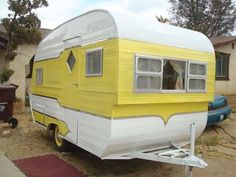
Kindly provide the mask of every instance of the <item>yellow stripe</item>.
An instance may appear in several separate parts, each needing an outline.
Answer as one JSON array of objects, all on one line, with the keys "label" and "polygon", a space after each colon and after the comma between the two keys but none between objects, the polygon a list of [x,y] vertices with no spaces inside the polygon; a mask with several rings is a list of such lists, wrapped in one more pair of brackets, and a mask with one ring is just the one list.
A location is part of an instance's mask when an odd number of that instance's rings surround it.
[{"label": "yellow stripe", "polygon": [[51,117],[47,115],[45,115],[36,111],[33,111],[33,113],[35,120],[36,121],[43,125],[47,127],[51,124],[54,124],[58,126],[59,128],[59,133],[64,136],[66,136],[66,135],[69,131],[67,124],[65,122],[55,118]]},{"label": "yellow stripe", "polygon": [[[183,103],[177,104],[171,103],[173,104],[158,104],[130,105],[118,106],[114,106],[113,111],[113,118],[119,119],[120,118],[138,116],[157,116],[162,118],[165,123],[168,121],[171,116],[179,114],[193,113],[196,112],[206,112],[208,108],[208,103]],[[191,117],[188,118],[191,119]]]}]

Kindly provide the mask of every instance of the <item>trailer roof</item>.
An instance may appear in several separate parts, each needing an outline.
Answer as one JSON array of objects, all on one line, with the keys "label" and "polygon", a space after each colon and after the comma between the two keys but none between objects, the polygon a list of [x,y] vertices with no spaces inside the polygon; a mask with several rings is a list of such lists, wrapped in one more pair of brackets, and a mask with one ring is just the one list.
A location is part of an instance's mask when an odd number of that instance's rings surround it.
[{"label": "trailer roof", "polygon": [[215,51],[209,39],[204,35],[202,33],[186,29],[158,22],[154,19],[150,20],[143,19],[134,15],[122,14],[105,10],[93,10],[81,15],[74,18],[62,24],[50,32],[40,43],[35,57],[35,61],[45,60],[46,59],[58,57],[63,50],[70,47],[84,45],[98,41],[116,37],[121,38],[152,43],[200,51],[212,53]]}]

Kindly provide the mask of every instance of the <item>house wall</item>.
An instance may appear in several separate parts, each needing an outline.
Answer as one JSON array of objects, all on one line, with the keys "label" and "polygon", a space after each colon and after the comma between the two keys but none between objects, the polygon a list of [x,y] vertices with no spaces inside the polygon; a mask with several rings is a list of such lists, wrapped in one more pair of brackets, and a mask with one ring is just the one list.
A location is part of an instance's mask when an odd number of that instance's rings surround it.
[{"label": "house wall", "polygon": [[236,67],[236,48],[232,49],[232,43],[227,43],[229,44],[224,44],[217,46],[215,46],[215,51],[220,52],[226,53],[230,54],[229,65],[229,80],[216,80],[215,85],[215,90],[216,94],[222,94],[227,95],[236,94],[236,79],[235,75]]},{"label": "house wall", "polygon": [[35,54],[37,45],[27,45],[26,44],[18,46],[17,53],[18,53],[13,62],[10,62],[10,68],[14,70],[15,71],[14,73],[8,82],[8,83],[12,83],[17,85],[19,86],[17,90],[16,91],[16,97],[21,99],[21,103],[20,101],[21,106],[19,106],[18,110],[19,112],[23,112],[25,108],[25,91],[26,93],[28,86],[29,88],[29,82],[26,82],[26,66],[28,65],[31,58],[34,54]]}]

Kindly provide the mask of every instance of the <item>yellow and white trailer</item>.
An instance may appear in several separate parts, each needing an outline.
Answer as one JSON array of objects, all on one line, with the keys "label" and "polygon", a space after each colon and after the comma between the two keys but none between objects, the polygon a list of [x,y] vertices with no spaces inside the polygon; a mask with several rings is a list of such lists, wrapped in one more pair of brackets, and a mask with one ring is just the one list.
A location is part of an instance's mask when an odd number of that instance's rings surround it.
[{"label": "yellow and white trailer", "polygon": [[215,66],[214,49],[208,38],[201,33],[161,23],[154,20],[145,20],[135,16],[102,10],[94,10],[81,15],[66,22],[51,31],[40,43],[35,57],[31,87],[31,105],[33,117],[35,122],[49,129],[54,129],[56,145],[60,148],[68,141],[90,152],[103,159],[126,159],[138,157],[138,153],[149,152],[160,149],[172,147],[178,148],[190,142],[190,124],[195,123],[196,137],[202,133],[207,123],[208,103],[213,100],[214,90]]}]

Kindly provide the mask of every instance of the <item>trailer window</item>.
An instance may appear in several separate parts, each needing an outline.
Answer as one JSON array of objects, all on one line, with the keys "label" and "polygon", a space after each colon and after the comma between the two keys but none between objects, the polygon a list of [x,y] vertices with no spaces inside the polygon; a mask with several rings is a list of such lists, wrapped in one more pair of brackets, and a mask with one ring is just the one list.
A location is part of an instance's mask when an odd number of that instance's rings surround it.
[{"label": "trailer window", "polygon": [[71,73],[76,62],[76,60],[72,52],[71,52],[67,60],[67,65],[70,71]]},{"label": "trailer window", "polygon": [[206,74],[206,65],[204,64],[190,63],[190,68],[189,72],[190,70],[190,75],[194,75],[205,76]]},{"label": "trailer window", "polygon": [[163,75],[162,90],[167,90],[165,91],[172,90],[185,90],[186,71],[186,61],[174,60],[168,59],[164,59],[163,62]]},{"label": "trailer window", "polygon": [[86,57],[86,75],[89,76],[101,76],[102,74],[102,60],[103,54],[102,49],[94,49],[96,50],[88,51],[87,50]]},{"label": "trailer window", "polygon": [[206,82],[205,84],[206,80],[204,79],[196,79],[190,78],[189,81],[189,89],[192,90],[205,90]]},{"label": "trailer window", "polygon": [[205,91],[206,89],[207,70],[207,65],[205,63],[189,62],[188,82],[188,91]]},{"label": "trailer window", "polygon": [[180,90],[184,90],[186,89],[185,85],[186,77],[186,61],[159,58],[153,57],[149,57],[137,56],[136,59],[136,69],[135,86],[135,90],[140,91],[157,91]]},{"label": "trailer window", "polygon": [[207,77],[207,64],[202,62],[191,61],[187,61],[176,59],[171,59],[162,57],[142,56],[136,55],[135,60],[135,91],[151,91],[170,92],[174,91],[175,92],[202,92],[206,91]]},{"label": "trailer window", "polygon": [[157,91],[161,89],[161,83],[162,65],[162,60],[157,58],[138,57],[136,57],[136,73],[135,86],[136,90],[141,91]]},{"label": "trailer window", "polygon": [[36,71],[36,85],[42,85],[43,83],[43,69],[41,68],[37,68]]}]

